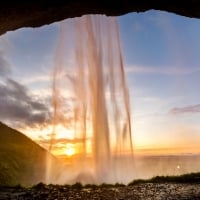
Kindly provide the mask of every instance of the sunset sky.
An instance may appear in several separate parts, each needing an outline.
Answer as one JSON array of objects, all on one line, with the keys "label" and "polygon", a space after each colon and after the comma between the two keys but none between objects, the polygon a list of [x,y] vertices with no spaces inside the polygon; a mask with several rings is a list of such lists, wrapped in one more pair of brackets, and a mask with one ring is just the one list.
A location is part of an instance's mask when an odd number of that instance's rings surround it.
[{"label": "sunset sky", "polygon": [[[200,20],[183,17],[165,12],[151,11],[143,13],[133,13],[118,17],[120,27],[121,43],[123,52],[125,69],[130,93],[134,144],[137,149],[161,149],[167,153],[191,153],[200,152],[200,94],[199,90],[200,84]],[[22,131],[34,140],[44,145],[47,144],[47,137],[51,132],[52,128],[49,124],[51,121],[51,78],[59,32],[59,23],[55,23],[38,28],[25,28],[17,30],[13,32],[9,32],[0,37],[0,121],[4,122],[10,126]],[[70,140],[71,135],[70,131],[60,130],[60,139],[66,138],[66,142]]]}]

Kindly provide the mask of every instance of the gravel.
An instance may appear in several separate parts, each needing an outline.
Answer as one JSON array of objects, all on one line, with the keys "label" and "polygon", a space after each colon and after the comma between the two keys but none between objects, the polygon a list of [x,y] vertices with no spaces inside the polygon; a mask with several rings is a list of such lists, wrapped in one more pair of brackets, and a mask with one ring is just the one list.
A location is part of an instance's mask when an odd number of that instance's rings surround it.
[{"label": "gravel", "polygon": [[164,183],[160,184],[154,183],[144,183],[140,184],[131,186],[110,187],[82,188],[74,188],[69,186],[49,185],[42,185],[39,187],[26,188],[14,187],[13,188],[9,187],[4,187],[0,188],[0,200],[7,200],[5,199],[14,200],[60,200],[106,200],[200,200],[200,184],[174,184]]}]

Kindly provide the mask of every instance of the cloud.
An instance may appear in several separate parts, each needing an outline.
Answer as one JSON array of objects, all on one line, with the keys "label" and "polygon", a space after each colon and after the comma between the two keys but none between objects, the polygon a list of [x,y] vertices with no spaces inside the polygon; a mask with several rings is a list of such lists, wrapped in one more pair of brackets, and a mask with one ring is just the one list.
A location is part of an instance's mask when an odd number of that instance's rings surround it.
[{"label": "cloud", "polygon": [[[84,140],[81,138],[70,139],[66,138],[57,138],[59,139],[54,139],[53,142],[54,145],[61,144],[71,143],[72,144],[79,143],[83,143]],[[47,139],[41,138],[43,139],[38,140],[39,143],[44,144],[49,144],[51,140],[52,139]],[[86,140],[90,139],[91,138],[86,138]]]},{"label": "cloud", "polygon": [[23,84],[29,84],[27,85],[37,83],[38,85],[38,82],[43,83],[49,83],[53,80],[52,79],[50,75],[35,75],[37,76],[33,76],[26,78],[25,78],[21,80]]},{"label": "cloud", "polygon": [[[52,149],[53,151],[60,150],[63,148],[66,148],[66,144],[75,144],[73,145],[79,144],[83,144],[84,140],[81,138],[67,139],[69,138],[57,138],[59,139],[54,139],[52,142]],[[49,146],[51,143],[51,139],[46,139],[43,137],[41,137],[41,138],[37,140],[38,144],[39,144],[44,147],[47,148],[49,148]],[[90,138],[86,138],[86,140],[92,139]]]},{"label": "cloud", "polygon": [[171,67],[161,67],[143,66],[129,66],[125,67],[125,69],[126,74],[127,73],[144,74],[156,74],[173,75],[178,75],[191,74],[196,72],[200,72],[200,66],[199,68],[195,68],[189,67],[188,68],[184,67],[175,67],[177,66]]},{"label": "cloud", "polygon": [[9,62],[7,61],[4,55],[4,52],[0,50],[0,76],[7,76],[11,71]]},{"label": "cloud", "polygon": [[11,79],[6,79],[5,83],[0,83],[0,120],[5,121],[12,122],[12,124],[19,125],[24,125],[33,126],[39,124],[44,123],[48,121],[50,117],[50,113],[48,108],[46,104],[41,99],[36,96],[31,96],[27,88],[19,83]]},{"label": "cloud", "polygon": [[177,114],[192,113],[199,113],[200,111],[200,104],[195,104],[197,105],[193,105],[182,107],[177,107],[173,108],[168,112],[171,114]]}]

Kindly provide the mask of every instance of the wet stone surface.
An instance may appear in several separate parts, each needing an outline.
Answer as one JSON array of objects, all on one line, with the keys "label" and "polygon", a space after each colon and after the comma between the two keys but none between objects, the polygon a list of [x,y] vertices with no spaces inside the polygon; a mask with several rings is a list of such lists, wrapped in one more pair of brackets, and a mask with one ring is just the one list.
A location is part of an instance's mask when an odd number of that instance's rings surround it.
[{"label": "wet stone surface", "polygon": [[200,200],[200,184],[171,184],[167,183],[165,184],[147,183],[143,183],[145,184],[140,184],[132,186],[110,187],[101,187],[89,188],[91,187],[85,188],[86,187],[80,188],[75,188],[68,186],[47,185],[42,185],[31,188],[22,188],[18,187],[12,188],[8,188],[6,187],[0,188],[0,200],[4,200],[8,199],[13,200],[45,200],[43,199],[52,200],[90,200],[88,199],[97,200],[144,200],[142,199],[149,200]]}]

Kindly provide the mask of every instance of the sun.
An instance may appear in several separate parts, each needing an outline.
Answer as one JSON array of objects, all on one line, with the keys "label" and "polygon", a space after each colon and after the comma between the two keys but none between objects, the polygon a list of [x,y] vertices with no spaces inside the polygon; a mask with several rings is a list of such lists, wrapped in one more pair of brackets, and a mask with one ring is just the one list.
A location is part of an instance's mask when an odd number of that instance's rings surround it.
[{"label": "sun", "polygon": [[75,153],[75,148],[73,144],[67,144],[66,147],[65,151],[63,152],[69,157],[73,156],[76,152]]}]

